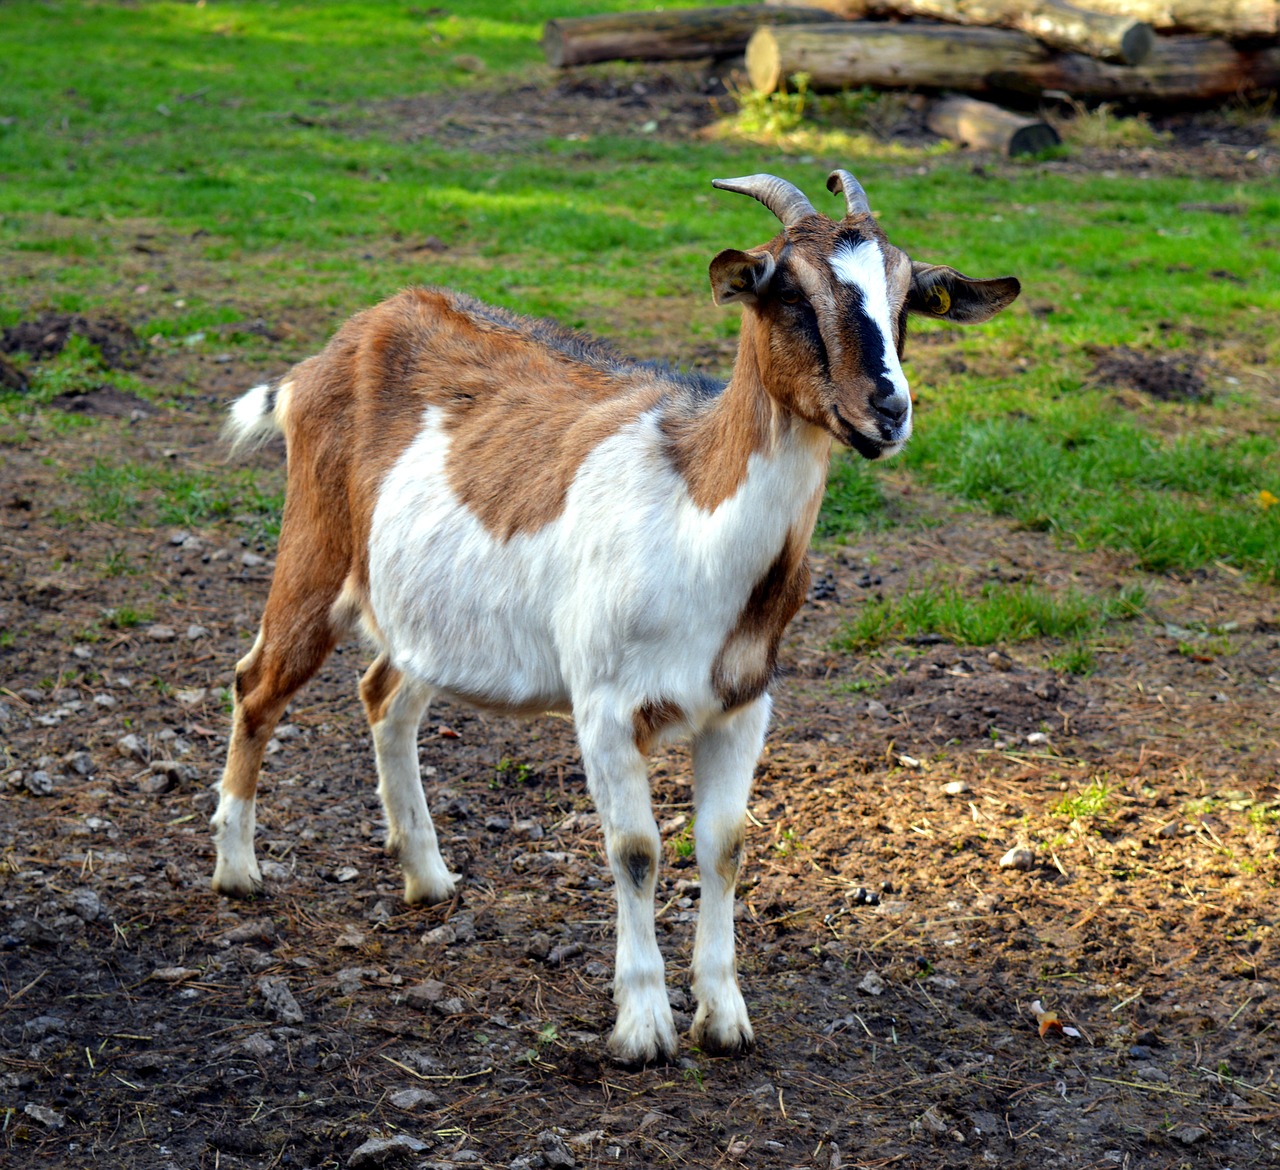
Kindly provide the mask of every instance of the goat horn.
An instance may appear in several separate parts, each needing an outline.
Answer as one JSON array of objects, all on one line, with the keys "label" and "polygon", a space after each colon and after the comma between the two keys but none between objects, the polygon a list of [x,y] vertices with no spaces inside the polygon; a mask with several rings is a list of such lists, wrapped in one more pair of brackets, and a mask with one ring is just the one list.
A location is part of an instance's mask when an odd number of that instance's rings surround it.
[{"label": "goat horn", "polygon": [[807,197],[796,187],[787,181],[765,173],[733,179],[712,179],[712,185],[717,188],[744,194],[755,198],[776,215],[785,227],[789,228],[803,218],[817,214]]},{"label": "goat horn", "polygon": [[860,183],[846,170],[836,169],[827,178],[827,189],[833,193],[843,193],[846,200],[847,216],[862,215],[870,215],[871,211],[866,193]]}]

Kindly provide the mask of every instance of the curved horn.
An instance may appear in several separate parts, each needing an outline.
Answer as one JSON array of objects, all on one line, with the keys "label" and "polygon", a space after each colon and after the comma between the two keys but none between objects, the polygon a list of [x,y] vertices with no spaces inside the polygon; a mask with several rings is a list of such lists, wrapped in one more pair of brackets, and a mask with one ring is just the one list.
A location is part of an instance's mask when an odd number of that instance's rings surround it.
[{"label": "curved horn", "polygon": [[830,173],[827,182],[828,190],[834,193],[843,193],[846,200],[847,216],[870,215],[871,211],[866,193],[860,183],[846,170],[838,169]]},{"label": "curved horn", "polygon": [[712,179],[712,185],[717,188],[744,194],[755,198],[776,215],[785,227],[789,228],[803,218],[817,214],[807,197],[796,187],[787,181],[768,174],[757,174],[734,179]]}]

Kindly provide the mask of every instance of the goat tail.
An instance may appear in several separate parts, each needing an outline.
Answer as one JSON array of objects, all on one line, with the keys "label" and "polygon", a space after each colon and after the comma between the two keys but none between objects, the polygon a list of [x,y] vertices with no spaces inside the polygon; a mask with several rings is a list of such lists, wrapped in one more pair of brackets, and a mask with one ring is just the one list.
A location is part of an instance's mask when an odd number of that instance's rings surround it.
[{"label": "goat tail", "polygon": [[223,436],[233,454],[258,447],[283,430],[282,421],[283,394],[289,387],[289,383],[281,384],[276,380],[253,387],[232,404],[229,417],[224,427]]}]

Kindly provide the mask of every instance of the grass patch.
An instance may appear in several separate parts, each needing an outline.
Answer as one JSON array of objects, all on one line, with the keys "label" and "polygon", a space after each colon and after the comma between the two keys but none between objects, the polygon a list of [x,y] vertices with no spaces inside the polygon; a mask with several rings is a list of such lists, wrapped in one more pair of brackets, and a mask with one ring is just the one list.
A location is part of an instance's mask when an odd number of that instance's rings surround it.
[{"label": "grass patch", "polygon": [[1090,783],[1088,787],[1076,793],[1063,797],[1053,809],[1054,815],[1066,817],[1075,820],[1103,816],[1110,812],[1110,786],[1098,779]]},{"label": "grass patch", "polygon": [[836,451],[833,455],[826,492],[815,529],[815,537],[820,540],[838,540],[850,534],[887,527],[890,523],[878,477],[867,462],[847,452]]},{"label": "grass patch", "polygon": [[1268,434],[1225,436],[1216,428],[1166,440],[1092,398],[1047,403],[1034,414],[973,420],[958,413],[929,419],[905,453],[906,464],[934,487],[981,503],[998,515],[1010,515],[1028,528],[1062,533],[1084,547],[1104,546],[1131,551],[1140,567],[1155,571],[1192,570],[1218,561],[1253,572],[1265,580],[1280,581],[1280,510],[1265,503],[1273,487],[1280,491],[1280,441]]},{"label": "grass patch", "polygon": [[1074,590],[1052,592],[1032,586],[989,583],[975,597],[950,584],[920,588],[864,605],[834,642],[837,650],[857,651],[921,635],[938,635],[956,644],[977,646],[1026,641],[1043,637],[1069,638],[1078,641],[1097,632],[1109,621],[1137,616],[1146,602],[1142,589],[1132,586],[1113,596],[1087,595]]},{"label": "grass patch", "polygon": [[95,459],[91,464],[70,474],[69,481],[85,491],[75,514],[63,509],[63,519],[81,519],[119,524],[147,524],[186,527],[231,519],[233,515],[246,514],[255,517],[264,536],[277,536],[284,493],[275,487],[265,488],[258,483],[258,473],[251,469],[221,468],[215,473],[202,473],[164,465],[133,462],[111,463]]}]

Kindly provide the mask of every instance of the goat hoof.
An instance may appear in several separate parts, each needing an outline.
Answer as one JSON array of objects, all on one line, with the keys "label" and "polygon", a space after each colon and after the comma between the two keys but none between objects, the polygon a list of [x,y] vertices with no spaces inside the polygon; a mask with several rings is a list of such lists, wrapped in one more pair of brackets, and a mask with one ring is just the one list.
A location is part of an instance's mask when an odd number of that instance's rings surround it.
[{"label": "goat hoof", "polygon": [[248,873],[244,872],[234,873],[218,868],[214,873],[211,884],[215,893],[232,898],[244,900],[252,899],[261,895],[263,891],[263,881],[260,873]]},{"label": "goat hoof", "polygon": [[454,898],[460,876],[446,871],[444,875],[421,878],[405,875],[404,901],[411,905],[430,905],[449,901]]},{"label": "goat hoof", "polygon": [[645,1026],[633,1026],[624,1028],[621,1022],[615,1027],[607,1045],[610,1055],[615,1062],[624,1066],[638,1066],[660,1062],[670,1062],[675,1058],[678,1047],[673,1021],[669,1018],[665,1020],[650,1019]]},{"label": "goat hoof", "polygon": [[754,1031],[745,1015],[740,1018],[728,1018],[699,1010],[690,1032],[690,1041],[699,1048],[711,1054],[725,1056],[737,1056],[746,1054],[755,1047]]}]

